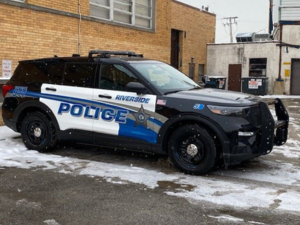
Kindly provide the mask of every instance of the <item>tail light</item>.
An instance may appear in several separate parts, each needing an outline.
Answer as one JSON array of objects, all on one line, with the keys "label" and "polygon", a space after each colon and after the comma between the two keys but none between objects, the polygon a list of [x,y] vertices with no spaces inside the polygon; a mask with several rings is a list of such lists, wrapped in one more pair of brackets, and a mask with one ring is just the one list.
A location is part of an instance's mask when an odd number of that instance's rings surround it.
[{"label": "tail light", "polygon": [[6,95],[9,91],[10,91],[16,87],[12,85],[3,85],[2,90],[2,94],[4,99]]}]

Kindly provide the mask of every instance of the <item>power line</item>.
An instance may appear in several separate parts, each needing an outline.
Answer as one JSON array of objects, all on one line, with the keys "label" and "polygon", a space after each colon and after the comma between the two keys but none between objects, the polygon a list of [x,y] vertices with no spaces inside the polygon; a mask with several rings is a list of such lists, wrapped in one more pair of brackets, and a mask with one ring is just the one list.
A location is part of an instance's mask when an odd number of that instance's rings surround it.
[{"label": "power line", "polygon": [[232,25],[235,24],[237,25],[237,18],[239,17],[227,17],[222,19],[224,20],[222,21],[226,21],[224,22],[223,23],[223,24],[225,27],[226,30],[226,26],[229,26],[230,30],[230,39],[232,44],[233,42],[233,36]]}]

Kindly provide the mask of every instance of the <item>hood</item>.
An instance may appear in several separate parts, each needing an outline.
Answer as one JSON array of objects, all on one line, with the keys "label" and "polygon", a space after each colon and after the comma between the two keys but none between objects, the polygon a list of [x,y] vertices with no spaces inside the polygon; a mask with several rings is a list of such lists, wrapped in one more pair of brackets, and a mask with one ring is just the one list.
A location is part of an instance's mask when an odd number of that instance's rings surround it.
[{"label": "hood", "polygon": [[172,94],[166,95],[167,98],[177,98],[189,100],[194,100],[200,103],[209,104],[220,105],[224,105],[229,106],[227,105],[236,106],[245,106],[254,105],[262,101],[262,99],[258,97],[248,94],[246,94],[238,92],[229,91],[218,89],[211,89],[207,88],[205,89],[201,89],[186,91],[182,91]]}]

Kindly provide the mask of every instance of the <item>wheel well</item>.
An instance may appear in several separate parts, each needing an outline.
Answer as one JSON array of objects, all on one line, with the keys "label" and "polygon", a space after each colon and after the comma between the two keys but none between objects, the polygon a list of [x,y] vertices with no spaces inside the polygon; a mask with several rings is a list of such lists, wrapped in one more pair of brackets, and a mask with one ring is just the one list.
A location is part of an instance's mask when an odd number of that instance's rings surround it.
[{"label": "wheel well", "polygon": [[217,160],[223,157],[222,156],[223,151],[220,138],[217,135],[213,130],[212,128],[205,124],[200,122],[201,121],[187,120],[183,120],[185,121],[180,121],[175,123],[171,125],[165,134],[164,137],[162,145],[163,145],[163,149],[168,153],[168,143],[170,138],[177,128],[178,128],[184,125],[197,125],[203,128],[208,131],[208,132],[212,137],[214,141],[216,147],[217,159]]},{"label": "wheel well", "polygon": [[48,119],[51,120],[50,116],[43,110],[41,108],[37,107],[28,107],[23,110],[22,111],[18,117],[17,122],[17,130],[19,133],[21,129],[21,125],[23,120],[28,113],[35,112],[40,112],[47,116]]}]

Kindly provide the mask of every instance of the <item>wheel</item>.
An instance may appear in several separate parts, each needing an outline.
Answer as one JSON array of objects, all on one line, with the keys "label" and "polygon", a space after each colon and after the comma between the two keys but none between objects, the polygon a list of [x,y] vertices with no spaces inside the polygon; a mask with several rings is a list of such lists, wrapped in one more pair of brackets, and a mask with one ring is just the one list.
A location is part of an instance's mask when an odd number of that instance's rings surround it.
[{"label": "wheel", "polygon": [[216,150],[215,145],[213,139],[205,129],[200,127],[197,125],[184,125],[176,130],[171,136],[169,141],[168,150],[169,156],[174,165],[180,170],[186,173],[191,174],[202,175],[208,173],[213,167],[215,163],[216,155]]},{"label": "wheel", "polygon": [[26,115],[22,122],[21,129],[21,131],[22,139],[26,147],[31,150],[36,150],[40,152],[47,152],[55,148],[57,141],[56,132],[55,128],[50,120],[43,113],[39,112],[31,112]]}]

